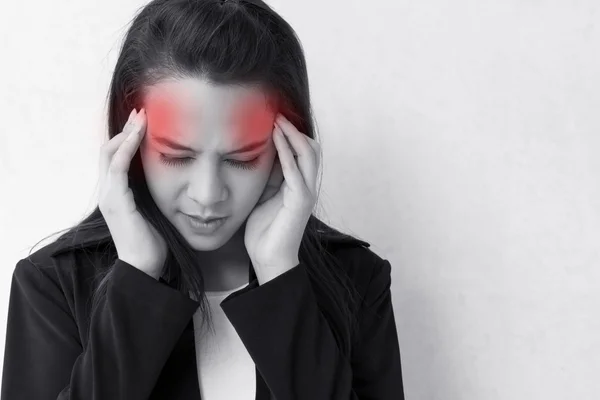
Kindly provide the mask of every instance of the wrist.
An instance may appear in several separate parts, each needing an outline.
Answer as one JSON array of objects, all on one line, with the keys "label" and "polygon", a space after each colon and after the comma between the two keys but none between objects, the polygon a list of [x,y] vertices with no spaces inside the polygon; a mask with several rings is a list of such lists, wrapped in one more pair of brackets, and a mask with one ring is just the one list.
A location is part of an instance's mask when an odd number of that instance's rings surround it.
[{"label": "wrist", "polygon": [[127,263],[151,277],[158,281],[161,275],[160,268],[153,264],[148,262],[141,261],[130,259],[126,257],[120,257],[118,258]]},{"label": "wrist", "polygon": [[269,266],[261,265],[254,265],[256,275],[259,285],[262,285],[284,273],[299,265],[299,260],[297,259],[295,260],[282,261],[275,264],[270,264]]}]

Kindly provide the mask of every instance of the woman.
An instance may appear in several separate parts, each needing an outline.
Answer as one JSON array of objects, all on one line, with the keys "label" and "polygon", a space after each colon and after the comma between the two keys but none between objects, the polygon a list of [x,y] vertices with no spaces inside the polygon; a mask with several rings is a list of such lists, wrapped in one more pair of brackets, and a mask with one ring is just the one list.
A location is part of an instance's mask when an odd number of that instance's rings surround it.
[{"label": "woman", "polygon": [[124,399],[404,399],[400,355],[390,292],[390,263],[368,249],[369,244],[333,229],[311,215],[318,196],[317,178],[321,158],[310,111],[308,79],[303,52],[293,29],[262,1],[154,0],[142,9],[128,30],[111,82],[108,115],[109,141],[102,147],[100,165],[100,197],[97,209],[57,240],[16,263],[11,287],[1,399]]}]

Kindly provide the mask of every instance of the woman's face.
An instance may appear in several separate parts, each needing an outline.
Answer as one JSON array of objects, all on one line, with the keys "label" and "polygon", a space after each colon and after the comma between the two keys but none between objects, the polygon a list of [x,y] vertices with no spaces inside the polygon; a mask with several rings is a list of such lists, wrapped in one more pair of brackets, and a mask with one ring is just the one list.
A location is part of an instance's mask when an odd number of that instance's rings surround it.
[{"label": "woman's face", "polygon": [[[267,102],[266,94],[257,87],[213,85],[202,79],[167,80],[146,89],[143,103],[147,116],[147,129],[140,150],[146,180],[153,199],[166,218],[177,228],[195,250],[204,251],[216,250],[228,242],[244,223],[259,200],[267,184],[271,187],[274,179],[280,184],[282,180],[281,167],[275,162],[276,150],[272,137],[275,112]],[[214,232],[206,233],[195,230],[187,214],[208,217],[215,215],[227,217],[223,224]],[[257,147],[247,150],[242,149],[254,143],[263,143]]]}]

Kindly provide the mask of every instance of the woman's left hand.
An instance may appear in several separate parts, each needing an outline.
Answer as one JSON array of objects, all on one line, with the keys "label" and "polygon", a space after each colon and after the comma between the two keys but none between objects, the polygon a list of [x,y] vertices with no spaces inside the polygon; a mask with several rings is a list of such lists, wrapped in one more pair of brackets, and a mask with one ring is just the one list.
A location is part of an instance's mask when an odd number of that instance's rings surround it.
[{"label": "woman's left hand", "polygon": [[[265,196],[265,192],[247,219],[244,238],[247,251],[254,267],[259,284],[263,284],[298,265],[300,244],[308,221],[316,203],[317,195],[317,175],[320,163],[320,144],[297,130],[293,124],[279,113],[276,119],[273,138],[283,173],[283,181],[276,193]],[[297,161],[294,157],[293,151],[297,156]]]}]

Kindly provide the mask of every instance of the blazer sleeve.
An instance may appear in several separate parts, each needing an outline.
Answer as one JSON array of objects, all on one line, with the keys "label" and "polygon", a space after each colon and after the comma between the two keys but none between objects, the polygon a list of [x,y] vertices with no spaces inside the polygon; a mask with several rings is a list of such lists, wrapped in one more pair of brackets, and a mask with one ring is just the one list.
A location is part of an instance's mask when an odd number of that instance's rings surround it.
[{"label": "blazer sleeve", "polygon": [[338,347],[328,323],[319,308],[307,275],[306,266],[302,263],[260,286],[255,281],[247,287],[228,296],[220,305],[237,332],[276,399],[321,400],[404,400],[401,371],[399,348],[390,294],[390,264],[386,261],[381,265],[376,266],[374,275],[368,288],[360,317],[361,334],[350,360],[343,356]]},{"label": "blazer sleeve", "polygon": [[359,399],[404,400],[404,393],[399,344],[391,295],[391,266],[388,260],[384,260],[375,266],[374,272],[364,297],[363,305],[359,314],[359,330],[357,340],[353,347],[351,361],[353,376],[353,394]]},{"label": "blazer sleeve", "polygon": [[113,264],[114,274],[108,284],[106,296],[92,317],[88,344],[84,350],[79,337],[79,329],[59,285],[42,269],[25,259],[19,261],[13,273],[9,301],[1,394],[1,400],[43,399],[54,400],[147,400],[172,350],[199,304],[181,292],[161,283],[133,266],[119,259]]}]

